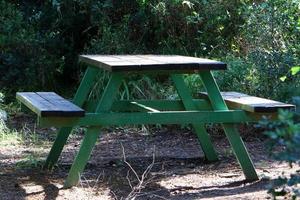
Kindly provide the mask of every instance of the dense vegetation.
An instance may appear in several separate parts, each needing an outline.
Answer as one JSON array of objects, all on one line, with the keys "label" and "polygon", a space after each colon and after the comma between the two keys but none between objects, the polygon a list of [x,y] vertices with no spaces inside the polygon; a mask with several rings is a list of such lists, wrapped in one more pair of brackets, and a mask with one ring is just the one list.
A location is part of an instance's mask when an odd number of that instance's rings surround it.
[{"label": "dense vegetation", "polygon": [[[15,135],[14,141],[18,139],[18,134],[11,131],[1,118],[6,118],[1,109],[5,109],[9,114],[14,105],[7,102],[14,101],[15,91],[52,90],[67,96],[73,94],[82,74],[84,67],[78,64],[78,54],[177,54],[211,58],[226,62],[229,67],[228,71],[214,72],[221,90],[228,91],[232,90],[289,102],[295,99],[294,103],[300,104],[300,0],[136,0],[29,0],[25,1],[17,0],[0,0],[0,133],[3,141]],[[278,146],[284,146],[284,151],[273,155],[277,160],[290,162],[290,164],[299,165],[300,125],[299,115],[288,112],[281,112],[277,122],[262,121],[261,125],[266,129],[271,142],[271,147]],[[127,83],[122,85],[121,98],[176,98],[176,94],[167,77],[142,77],[133,75]],[[300,182],[299,172],[295,174],[280,177],[270,189],[274,196],[286,193],[285,186],[297,186]],[[194,95],[201,89],[201,82],[197,76],[186,76],[185,81],[192,86]],[[107,73],[101,73],[99,77],[99,83],[95,89],[96,96],[103,88],[101,83],[107,81]],[[300,195],[299,188],[292,188],[293,198]]]},{"label": "dense vegetation", "polygon": [[[270,138],[268,147],[272,157],[279,161],[283,162],[289,162],[290,167],[295,166],[299,166],[300,164],[300,112],[296,113],[285,111],[280,111],[278,120],[270,123],[267,119],[260,121],[260,125],[266,129],[265,133]],[[282,173],[269,187],[269,191],[273,196],[275,200],[277,196],[285,196],[290,193],[291,197],[290,199],[297,199],[300,195],[299,182],[300,184],[300,172],[299,170],[294,173],[288,174]],[[274,149],[279,146],[284,147],[281,152]],[[298,104],[299,107],[299,101]]]},{"label": "dense vegetation", "polygon": [[[0,0],[0,77],[0,92],[4,92],[7,97],[12,97],[16,91],[25,90],[62,90],[61,83],[66,91],[78,82],[82,70],[77,61],[79,54],[86,53],[109,54],[140,54],[144,53],[163,54],[178,54],[212,58],[224,61],[229,64],[229,71],[216,73],[216,77],[222,89],[227,90],[239,90],[247,93],[289,101],[292,96],[299,95],[299,76],[291,76],[290,68],[299,65],[300,45],[300,3],[296,0],[266,0],[262,1],[238,0],[219,1],[215,0],[193,0],[189,1],[177,0],[99,0],[50,0],[38,1]],[[156,88],[152,77],[148,78],[144,77],[139,87]],[[192,77],[186,81],[194,85],[196,78]],[[167,89],[167,96],[173,95],[173,91]],[[160,81],[165,82],[169,81],[164,77],[159,77]],[[140,94],[136,89],[136,96],[143,96],[148,94]],[[130,90],[137,88],[128,86]]]}]

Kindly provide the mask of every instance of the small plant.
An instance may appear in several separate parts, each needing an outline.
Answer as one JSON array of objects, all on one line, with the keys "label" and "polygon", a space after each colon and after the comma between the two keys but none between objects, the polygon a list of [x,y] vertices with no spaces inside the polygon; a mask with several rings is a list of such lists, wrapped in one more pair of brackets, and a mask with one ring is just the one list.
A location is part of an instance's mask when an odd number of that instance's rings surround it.
[{"label": "small plant", "polygon": [[40,157],[42,157],[42,156],[36,153],[32,154],[31,154],[27,156],[23,159],[17,162],[16,164],[16,168],[24,169],[25,168],[29,169],[30,168],[42,168],[42,167],[44,164],[44,159]]},{"label": "small plant", "polygon": [[19,144],[22,140],[22,138],[18,132],[14,130],[10,130],[6,125],[4,121],[5,120],[0,119],[0,145],[3,146],[10,145],[15,144],[13,145]]},{"label": "small plant", "polygon": [[22,141],[22,137],[21,136],[16,130],[12,130],[8,128],[5,122],[6,122],[7,118],[7,113],[3,110],[8,110],[9,113],[13,113],[13,110],[15,110],[13,104],[5,105],[4,102],[5,95],[4,94],[0,92],[0,145],[4,146],[14,144],[14,145],[19,143]]},{"label": "small plant", "polygon": [[7,115],[5,111],[3,110],[4,104],[3,105],[4,101],[4,94],[0,92],[0,120],[7,120]]},{"label": "small plant", "polygon": [[[294,165],[300,165],[300,119],[299,115],[289,111],[285,111],[281,110],[279,113],[279,117],[277,121],[273,122],[270,122],[266,119],[260,122],[260,125],[266,129],[265,133],[270,139],[269,151],[271,156],[277,160],[284,162],[288,162],[291,168]],[[274,198],[281,196],[291,195],[291,199],[295,199],[300,196],[300,190],[298,184],[300,184],[300,171],[288,175],[283,174],[272,183],[268,192],[272,194]],[[274,147],[279,147],[277,146],[283,147],[281,151],[276,151]]]}]

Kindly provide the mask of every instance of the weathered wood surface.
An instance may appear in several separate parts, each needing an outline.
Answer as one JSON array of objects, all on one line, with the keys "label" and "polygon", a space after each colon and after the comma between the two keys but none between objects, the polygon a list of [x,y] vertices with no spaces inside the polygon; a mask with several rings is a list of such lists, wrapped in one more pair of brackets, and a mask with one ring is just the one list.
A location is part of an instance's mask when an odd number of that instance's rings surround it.
[{"label": "weathered wood surface", "polygon": [[[280,102],[263,98],[252,96],[250,96],[246,94],[235,92],[221,92],[221,94],[227,105],[231,108],[238,109],[242,109],[251,112],[255,112],[264,113],[268,112],[269,113],[278,111],[278,109],[295,109],[295,106],[291,104],[287,104]],[[208,99],[207,93],[203,92],[199,93],[200,97]]]},{"label": "weathered wood surface", "polygon": [[223,70],[227,69],[226,64],[221,62],[207,59],[192,57],[173,55],[80,55],[79,60],[86,63],[106,70],[115,72],[120,71],[131,71],[131,72],[160,70],[165,71],[183,71],[206,70]]},{"label": "weathered wood surface", "polygon": [[38,114],[41,117],[82,117],[85,115],[85,111],[79,107],[67,100],[53,92],[19,92],[16,94],[16,98],[34,112]]}]

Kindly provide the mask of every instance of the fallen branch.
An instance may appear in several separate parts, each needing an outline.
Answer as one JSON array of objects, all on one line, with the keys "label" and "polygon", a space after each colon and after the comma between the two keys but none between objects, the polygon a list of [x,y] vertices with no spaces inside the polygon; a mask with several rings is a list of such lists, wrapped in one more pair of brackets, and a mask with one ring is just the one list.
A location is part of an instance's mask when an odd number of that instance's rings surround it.
[{"label": "fallen branch", "polygon": [[[155,147],[154,145],[154,150],[152,156],[152,162],[146,169],[140,177],[136,171],[126,159],[126,156],[124,147],[122,143],[121,142],[121,146],[123,155],[123,160],[126,165],[131,169],[129,170],[128,169],[127,175],[126,177],[130,187],[131,187],[132,190],[131,191],[125,199],[126,200],[134,200],[141,191],[149,182],[147,181],[146,180],[151,170],[155,163]],[[133,186],[132,182],[129,177],[129,175],[130,171],[133,172],[133,173],[138,181],[138,183],[137,184]]]}]

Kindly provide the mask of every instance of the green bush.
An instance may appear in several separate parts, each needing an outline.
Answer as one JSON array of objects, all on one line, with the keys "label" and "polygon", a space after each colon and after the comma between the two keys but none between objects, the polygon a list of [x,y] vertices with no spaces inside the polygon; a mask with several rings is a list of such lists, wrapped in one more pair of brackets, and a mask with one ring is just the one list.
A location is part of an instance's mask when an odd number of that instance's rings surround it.
[{"label": "green bush", "polygon": [[0,30],[1,28],[0,39],[1,52],[0,59],[0,77],[1,75],[0,85],[3,87],[0,89],[6,93],[8,97],[14,96],[14,93],[19,90],[33,90],[38,88],[53,87],[55,82],[52,75],[56,72],[52,65],[59,65],[60,63],[56,56],[49,53],[45,47],[46,38],[41,39],[35,31],[35,27],[24,19],[24,14],[14,5],[2,0],[0,2]]},{"label": "green bush", "polygon": [[109,53],[149,53],[172,54],[201,55],[207,55],[211,54],[218,55],[223,53],[231,48],[231,43],[239,30],[239,26],[243,23],[240,13],[243,4],[237,1],[232,0],[224,2],[220,2],[215,0],[205,1],[188,1],[174,0],[170,1],[162,0],[137,1],[131,0],[123,1],[118,0],[114,1],[102,1],[97,3],[93,3],[93,9],[92,16],[95,17],[92,23],[99,28],[98,33],[94,36],[90,45],[86,45],[86,52]]},{"label": "green bush", "polygon": [[2,0],[0,2],[0,45],[1,49],[0,60],[0,85],[5,88],[1,88],[1,90],[12,90],[27,85],[36,85],[34,77],[32,75],[36,69],[34,68],[25,65],[31,62],[31,52],[29,52],[31,49],[30,45],[34,42],[33,35],[33,31],[31,27],[27,27],[25,22],[24,22],[22,13],[13,5]]},{"label": "green bush", "polygon": [[[146,53],[161,54],[176,54],[215,58],[229,63],[229,70],[225,73],[219,72],[217,78],[223,90],[238,90],[256,95],[285,100],[289,100],[292,94],[297,95],[300,83],[297,77],[287,76],[286,82],[282,83],[279,78],[287,74],[290,67],[299,65],[300,38],[299,2],[294,0],[254,1],[244,1],[230,0],[226,1],[210,0],[203,1],[163,0],[93,0],[89,1],[79,0],[27,1],[16,1],[0,0],[0,44],[1,48],[0,63],[1,88],[8,98],[14,96],[14,92],[20,90],[61,90],[63,85],[66,91],[79,81],[81,73],[78,63],[78,55],[83,53],[90,54],[142,54]],[[162,84],[168,83],[168,78],[160,77]],[[185,80],[195,86],[199,83],[191,83],[192,78]]]},{"label": "green bush", "polygon": [[244,60],[251,65],[245,66],[251,68],[255,77],[254,81],[256,93],[263,96],[280,100],[290,100],[291,96],[299,95],[300,89],[300,82],[299,77],[291,77],[284,83],[281,82],[280,77],[287,73],[291,67],[300,64],[300,48],[299,44],[300,36],[300,9],[299,11],[300,2],[292,0],[273,0],[249,4],[244,7],[243,13],[245,20],[240,33],[236,38],[239,53]]},{"label": "green bush", "polygon": [[[300,165],[300,116],[294,113],[287,111],[280,111],[278,120],[274,122],[270,122],[266,119],[260,122],[260,126],[266,129],[265,134],[270,138],[269,147],[269,151],[273,158],[280,161],[287,162],[291,165]],[[274,197],[287,195],[290,192],[294,200],[295,198],[300,196],[300,191],[298,186],[296,185],[300,183],[300,173],[298,170],[296,173],[288,174],[284,174],[276,179],[270,187],[269,191]],[[276,150],[278,147],[282,147],[281,151]]]},{"label": "green bush", "polygon": [[23,1],[12,3],[4,0],[0,0],[0,27],[1,31],[0,36],[1,53],[0,62],[0,71],[2,90],[6,93],[8,98],[12,97],[16,91],[25,90],[51,89],[56,90],[62,87],[57,86],[63,84],[67,87],[73,84],[79,77],[79,69],[77,64],[78,54],[82,52],[90,34],[94,29],[90,27],[89,7],[89,3],[84,1],[51,1],[39,2],[31,1],[27,2]]}]

